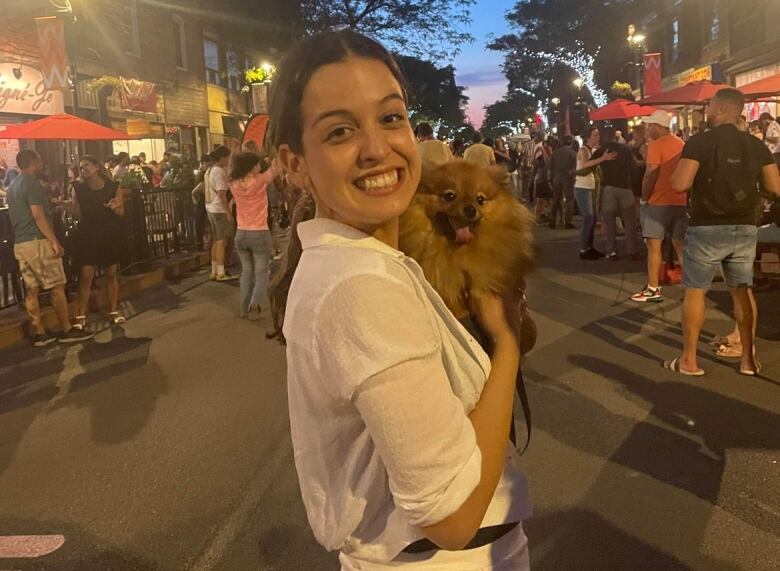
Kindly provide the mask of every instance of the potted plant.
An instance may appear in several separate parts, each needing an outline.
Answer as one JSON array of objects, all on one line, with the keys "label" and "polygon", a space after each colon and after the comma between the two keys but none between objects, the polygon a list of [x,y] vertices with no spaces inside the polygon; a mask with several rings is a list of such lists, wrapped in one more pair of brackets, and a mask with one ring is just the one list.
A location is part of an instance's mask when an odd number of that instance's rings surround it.
[{"label": "potted plant", "polygon": [[97,93],[106,98],[116,91],[120,90],[122,86],[121,77],[105,75],[91,81],[90,81],[87,88],[90,92]]}]

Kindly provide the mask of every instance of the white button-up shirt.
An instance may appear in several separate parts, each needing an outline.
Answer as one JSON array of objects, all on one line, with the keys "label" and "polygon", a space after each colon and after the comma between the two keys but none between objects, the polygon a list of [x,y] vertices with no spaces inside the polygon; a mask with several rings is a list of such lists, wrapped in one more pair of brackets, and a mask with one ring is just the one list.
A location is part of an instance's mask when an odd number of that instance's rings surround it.
[{"label": "white button-up shirt", "polygon": [[[304,250],[289,292],[284,331],[287,340],[288,394],[295,462],[309,522],[318,541],[329,550],[339,549],[352,557],[379,563],[391,561],[408,545],[423,537],[419,528],[439,523],[458,510],[480,482],[482,461],[472,425],[467,416],[477,404],[490,370],[489,357],[454,317],[427,281],[416,262],[382,242],[351,227],[326,219],[314,219],[297,226]],[[526,479],[517,467],[517,453],[508,442],[506,468],[481,526],[521,521],[530,515]]]}]

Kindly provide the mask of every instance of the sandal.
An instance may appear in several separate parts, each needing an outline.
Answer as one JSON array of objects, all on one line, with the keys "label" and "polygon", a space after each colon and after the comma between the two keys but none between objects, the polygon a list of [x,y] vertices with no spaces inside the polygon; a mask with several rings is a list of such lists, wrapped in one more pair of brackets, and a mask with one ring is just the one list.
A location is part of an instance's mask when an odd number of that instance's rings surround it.
[{"label": "sandal", "polygon": [[731,359],[742,358],[742,350],[729,345],[722,345],[715,351],[715,355],[720,358]]},{"label": "sandal", "polygon": [[109,318],[112,322],[113,324],[117,325],[122,324],[126,322],[126,318],[119,312],[117,311],[115,312],[110,312],[109,314]]},{"label": "sandal", "polygon": [[754,359],[755,366],[755,370],[747,369],[743,369],[740,365],[739,374],[741,375],[754,377],[760,374],[762,369],[762,365],[759,361]]},{"label": "sandal", "polygon": [[681,369],[680,364],[680,358],[676,358],[664,362],[663,365],[664,368],[671,371],[682,375],[699,377],[705,375],[705,371],[700,369],[696,371],[686,371]]},{"label": "sandal", "polygon": [[85,327],[87,317],[84,315],[80,315],[75,317],[75,323],[72,324],[73,329],[75,329],[79,331],[83,331]]},{"label": "sandal", "polygon": [[717,335],[707,343],[713,347],[730,346],[731,342],[727,336]]}]

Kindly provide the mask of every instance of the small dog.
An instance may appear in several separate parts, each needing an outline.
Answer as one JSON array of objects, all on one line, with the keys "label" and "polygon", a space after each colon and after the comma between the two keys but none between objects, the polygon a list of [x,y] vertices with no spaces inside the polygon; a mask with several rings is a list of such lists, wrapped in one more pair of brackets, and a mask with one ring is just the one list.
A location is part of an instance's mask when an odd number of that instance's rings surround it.
[{"label": "small dog", "polygon": [[485,167],[458,159],[425,172],[413,202],[400,220],[399,246],[401,250],[420,264],[426,277],[458,320],[469,319],[473,306],[472,299],[488,294],[501,294],[510,296],[525,287],[524,276],[534,267],[535,253],[533,232],[535,224],[531,213],[511,195],[505,185],[506,171],[503,167]]}]

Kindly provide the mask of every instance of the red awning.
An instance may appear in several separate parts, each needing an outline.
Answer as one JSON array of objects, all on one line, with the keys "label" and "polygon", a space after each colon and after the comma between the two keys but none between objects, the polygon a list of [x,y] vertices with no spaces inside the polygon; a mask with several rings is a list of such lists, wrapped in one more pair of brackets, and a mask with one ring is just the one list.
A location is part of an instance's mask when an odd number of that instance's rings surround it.
[{"label": "red awning", "polygon": [[644,98],[639,102],[643,105],[702,105],[707,103],[721,89],[732,87],[726,84],[714,83],[706,80],[689,83],[690,84],[680,87]]},{"label": "red awning", "polygon": [[757,99],[771,97],[780,95],[780,73],[743,86],[739,88],[749,99]]},{"label": "red awning", "polygon": [[590,113],[590,119],[594,121],[620,120],[648,116],[655,112],[657,109],[653,107],[641,106],[634,102],[623,99],[617,99],[604,106],[595,110]]},{"label": "red awning", "polygon": [[136,138],[130,136],[126,133],[119,131],[67,114],[56,114],[34,121],[12,126],[0,132],[0,139],[47,140],[80,140],[84,141],[99,140],[126,140]]}]

